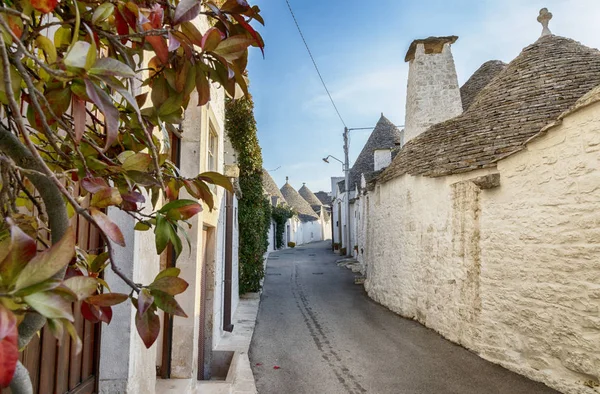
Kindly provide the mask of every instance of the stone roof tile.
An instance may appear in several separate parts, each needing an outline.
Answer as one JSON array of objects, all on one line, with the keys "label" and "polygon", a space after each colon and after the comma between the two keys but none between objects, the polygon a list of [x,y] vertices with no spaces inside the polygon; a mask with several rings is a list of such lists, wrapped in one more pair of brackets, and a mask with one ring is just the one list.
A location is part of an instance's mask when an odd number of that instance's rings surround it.
[{"label": "stone roof tile", "polygon": [[542,37],[526,48],[478,94],[468,109],[462,115],[435,125],[406,144],[390,165],[378,179],[385,182],[403,174],[420,175],[433,177],[471,171],[477,169],[495,166],[495,161],[521,148],[526,141],[555,119],[564,111],[574,105],[577,100],[600,83],[600,51],[585,46],[571,39],[551,35]]},{"label": "stone roof tile", "polygon": [[485,62],[467,81],[460,89],[462,105],[465,112],[468,109],[480,91],[507,66],[504,62],[497,60],[490,60],[492,61]]},{"label": "stone roof tile", "polygon": [[286,203],[285,199],[282,194],[277,185],[273,179],[268,172],[268,171],[263,168],[262,173],[262,181],[263,189],[270,195],[274,197],[279,197],[279,203]]},{"label": "stone roof tile", "polygon": [[294,209],[298,215],[301,221],[305,222],[310,221],[318,220],[318,216],[309,204],[288,182],[280,189],[281,193],[290,207]]}]

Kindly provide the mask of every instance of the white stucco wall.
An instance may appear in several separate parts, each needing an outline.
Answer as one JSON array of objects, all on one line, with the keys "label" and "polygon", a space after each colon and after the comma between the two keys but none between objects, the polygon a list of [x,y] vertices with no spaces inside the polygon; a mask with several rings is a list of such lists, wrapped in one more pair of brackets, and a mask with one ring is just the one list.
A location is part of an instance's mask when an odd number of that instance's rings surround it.
[{"label": "white stucco wall", "polygon": [[[369,195],[369,214],[365,252],[369,276],[364,286],[372,298],[403,316],[414,318],[448,338],[476,352],[484,358],[567,393],[598,394],[600,387],[591,388],[600,378],[600,232],[600,104],[594,104],[567,117],[562,124],[527,145],[525,150],[499,162],[496,169],[440,178],[402,176],[379,186]],[[468,180],[492,172],[500,173],[500,186],[483,190]]]},{"label": "white stucco wall", "polygon": [[[378,171],[383,168],[388,167],[392,160],[391,153],[392,153],[391,149],[379,149],[374,151],[374,171]],[[362,184],[362,180],[361,178],[361,182]]]},{"label": "white stucco wall", "polygon": [[425,54],[424,44],[417,44],[414,59],[409,62],[409,70],[406,103],[406,113],[404,135],[404,143],[408,141],[421,133],[434,124],[450,119],[462,113],[462,105],[456,70],[450,45],[445,43],[441,53]]}]

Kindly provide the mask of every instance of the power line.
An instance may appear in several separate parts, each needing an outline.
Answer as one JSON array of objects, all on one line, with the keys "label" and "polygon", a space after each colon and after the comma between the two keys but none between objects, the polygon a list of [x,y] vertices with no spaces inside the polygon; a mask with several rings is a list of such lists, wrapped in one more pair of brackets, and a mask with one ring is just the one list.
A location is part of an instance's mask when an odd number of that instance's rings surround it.
[{"label": "power line", "polygon": [[286,0],[287,5],[294,21],[301,37],[307,50],[310,57],[319,77],[326,92],[334,108],[344,127],[347,127],[333,99],[327,87],[318,67],[310,49],[305,39],[291,6],[289,0]]}]

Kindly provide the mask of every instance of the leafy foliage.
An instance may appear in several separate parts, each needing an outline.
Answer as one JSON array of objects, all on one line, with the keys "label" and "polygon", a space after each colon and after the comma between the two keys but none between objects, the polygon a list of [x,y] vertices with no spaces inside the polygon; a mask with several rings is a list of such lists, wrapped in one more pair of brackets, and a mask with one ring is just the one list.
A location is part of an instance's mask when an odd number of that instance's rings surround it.
[{"label": "leafy foliage", "polygon": [[257,136],[256,124],[253,113],[253,100],[249,97],[237,100],[226,100],[226,131],[233,147],[238,152],[238,162],[240,169],[240,177],[239,182],[243,197],[239,200],[238,211],[239,233],[239,273],[240,293],[253,292],[260,290],[260,282],[264,276],[264,256],[268,247],[268,235],[271,218],[271,207],[269,202],[265,197],[262,184],[262,155]]},{"label": "leafy foliage", "polygon": [[272,217],[275,222],[276,226],[275,230],[276,240],[276,248],[278,249],[284,247],[284,241],[283,236],[287,220],[293,217],[295,214],[294,210],[288,206],[280,204],[272,209]]},{"label": "leafy foliage", "polygon": [[[137,308],[136,327],[146,346],[152,346],[160,331],[157,309],[179,316],[187,316],[173,297],[188,287],[175,269],[163,270],[151,285],[136,284],[119,270],[112,244],[127,246],[121,229],[106,213],[107,208],[118,209],[134,218],[136,231],[154,230],[157,254],[171,244],[177,255],[182,251],[181,233],[185,236],[187,221],[203,209],[200,199],[213,209],[212,184],[233,190],[228,178],[210,171],[191,178],[182,177],[170,157],[170,137],[178,132],[185,110],[191,105],[205,105],[210,99],[211,83],[219,83],[232,98],[247,94],[246,69],[249,47],[264,48],[260,34],[249,24],[253,21],[264,24],[258,6],[251,6],[244,0],[163,0],[159,1],[95,0],[10,0],[0,6],[0,114],[0,347],[0,389],[11,382],[17,361],[16,329],[32,333],[17,339],[21,347],[48,321],[51,332],[60,337],[65,329],[78,341],[73,325],[72,302],[80,300],[82,316],[93,322],[111,322],[112,306],[128,300]],[[76,243],[75,230],[69,227],[68,214],[89,222],[101,236],[107,251],[91,251]],[[132,288],[129,294],[112,293],[101,277],[108,266]],[[199,31],[198,16],[212,20],[207,31]],[[195,200],[179,200],[179,193],[184,188]]]}]

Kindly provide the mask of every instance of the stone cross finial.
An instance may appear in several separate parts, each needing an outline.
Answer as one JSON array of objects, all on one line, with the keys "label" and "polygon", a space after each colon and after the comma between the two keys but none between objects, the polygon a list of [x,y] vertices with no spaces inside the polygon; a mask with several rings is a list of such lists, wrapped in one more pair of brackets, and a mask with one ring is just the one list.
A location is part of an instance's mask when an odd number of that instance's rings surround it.
[{"label": "stone cross finial", "polygon": [[549,22],[552,18],[553,17],[552,13],[549,12],[547,8],[542,8],[539,13],[537,20],[542,24],[543,28],[541,36],[545,36],[552,35],[552,34],[548,26]]}]

